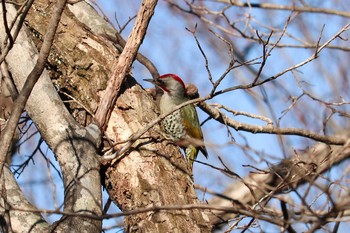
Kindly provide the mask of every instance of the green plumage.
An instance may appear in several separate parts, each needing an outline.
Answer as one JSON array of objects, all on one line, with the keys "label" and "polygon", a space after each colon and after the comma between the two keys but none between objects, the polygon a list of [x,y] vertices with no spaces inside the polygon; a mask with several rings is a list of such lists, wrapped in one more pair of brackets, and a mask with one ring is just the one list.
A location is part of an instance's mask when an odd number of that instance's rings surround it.
[{"label": "green plumage", "polygon": [[[162,125],[165,133],[180,146],[185,150],[186,157],[192,168],[194,160],[196,160],[199,151],[201,151],[206,158],[209,157],[203,141],[203,136],[199,122],[197,112],[193,104],[189,104],[173,112],[162,120]],[[179,105],[189,100],[184,83],[178,76],[171,74],[161,76],[160,78],[150,81],[160,87],[163,91],[162,95],[159,102],[159,107],[162,115],[170,112]]]}]

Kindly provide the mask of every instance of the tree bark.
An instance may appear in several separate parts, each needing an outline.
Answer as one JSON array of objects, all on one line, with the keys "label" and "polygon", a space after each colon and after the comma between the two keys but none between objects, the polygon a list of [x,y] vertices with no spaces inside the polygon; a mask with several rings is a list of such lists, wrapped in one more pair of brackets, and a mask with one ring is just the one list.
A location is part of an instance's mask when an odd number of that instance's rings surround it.
[{"label": "tree bark", "polygon": [[[82,232],[86,230],[93,232],[101,232],[101,221],[96,219],[103,219],[101,208],[101,187],[99,171],[99,159],[96,152],[99,139],[93,131],[92,117],[88,112],[95,112],[107,81],[113,71],[112,60],[118,59],[119,53],[112,43],[98,34],[107,33],[113,35],[114,31],[86,2],[80,2],[65,9],[46,68],[34,89],[26,107],[27,112],[35,123],[41,134],[54,153],[61,167],[64,179],[65,197],[64,213],[70,213],[51,226],[52,230],[62,232]],[[187,163],[177,147],[161,139],[158,126],[154,126],[151,130],[133,143],[130,149],[112,161],[105,161],[104,168],[105,184],[112,200],[124,211],[132,210],[152,206],[179,206],[179,210],[167,211],[147,212],[127,216],[125,220],[127,231],[166,232],[210,232],[206,211],[200,210],[181,210],[181,205],[199,203]],[[157,117],[157,110],[152,98],[130,75],[122,86],[123,91],[119,95],[105,133],[111,143],[116,143],[127,139]],[[27,75],[26,71],[34,63],[37,52],[32,46],[31,41],[23,32],[6,60],[19,90]],[[35,1],[27,18],[27,28],[37,48],[40,48],[51,14],[52,5],[45,1]],[[54,86],[60,92],[62,100],[68,100],[68,112],[56,92]],[[122,144],[114,147],[115,152],[121,148]]]},{"label": "tree bark", "polygon": [[[193,186],[193,182],[188,165],[178,148],[167,141],[162,140],[159,127],[155,126],[138,140],[134,142],[130,149],[125,153],[109,163],[106,169],[106,187],[111,197],[123,211],[127,211],[156,206],[179,206],[179,210],[150,212],[135,214],[126,217],[127,232],[140,232],[144,230],[148,232],[209,232],[210,228],[206,212],[198,209],[188,210],[181,210],[181,205],[192,204],[200,204]],[[144,127],[157,117],[156,107],[153,99],[130,76],[125,83],[121,94],[111,115],[106,134],[113,142],[124,141]],[[115,151],[121,150],[124,144],[116,146]]]},{"label": "tree bark", "polygon": [[[34,88],[26,106],[26,110],[40,132],[43,138],[47,143],[55,155],[60,165],[63,176],[65,192],[65,196],[64,211],[72,214],[62,217],[62,219],[52,226],[52,230],[59,232],[69,232],[73,231],[80,232],[84,231],[95,232],[101,232],[101,221],[94,219],[88,216],[100,216],[102,213],[101,192],[98,157],[96,153],[96,140],[90,128],[84,128],[77,124],[60,99],[49,77],[48,72],[44,71]],[[21,90],[30,71],[35,65],[38,53],[30,38],[26,34],[24,29],[17,38],[16,42],[6,58],[10,71],[18,90]],[[11,228],[14,229],[21,226],[11,220]],[[9,195],[5,197],[10,204],[10,199],[17,197]],[[48,12],[46,16],[49,17],[53,6],[47,8]],[[16,12],[10,4],[8,10],[12,9],[12,17]],[[15,211],[17,206],[10,206],[10,212],[13,207]],[[28,209],[28,213],[35,210]]]},{"label": "tree bark", "polygon": [[[6,164],[0,180],[0,223],[2,231],[25,232],[101,232],[103,215],[102,208],[101,179],[111,198],[125,215],[125,228],[127,232],[209,232],[213,226],[241,214],[266,221],[270,221],[277,226],[284,227],[290,223],[280,212],[274,215],[261,211],[266,203],[277,194],[295,189],[299,185],[307,182],[311,184],[324,172],[349,157],[349,136],[333,137],[315,134],[291,128],[286,129],[269,126],[252,127],[229,118],[215,109],[199,104],[215,120],[234,129],[257,133],[290,134],[313,138],[333,145],[319,144],[305,152],[301,152],[264,171],[252,169],[252,173],[243,179],[231,171],[223,170],[237,177],[238,181],[227,188],[223,194],[209,201],[209,205],[201,205],[193,186],[193,179],[188,165],[177,146],[164,139],[157,124],[140,137],[134,137],[150,125],[159,114],[152,96],[137,83],[137,77],[125,76],[135,55],[136,46],[126,63],[120,62],[117,71],[121,70],[123,74],[117,73],[113,64],[126,57],[120,55],[116,45],[109,40],[116,32],[85,0],[68,6],[63,13],[57,33],[46,67],[27,102],[26,111],[55,155],[63,174],[65,195],[64,211],[56,210],[52,212],[64,214],[60,220],[50,226],[40,214],[46,210],[37,209],[26,200]],[[30,72],[35,66],[52,14],[55,3],[45,0],[36,0],[26,19],[26,23],[6,58],[8,69],[18,90],[21,90]],[[117,82],[119,91],[117,96],[110,95],[116,102],[111,109],[109,102],[104,109],[112,112],[104,134],[103,149],[101,145],[101,134],[93,120],[110,77],[121,75]],[[7,4],[7,20],[11,21],[16,12],[12,4]],[[5,34],[3,17],[0,17],[0,42],[4,40]],[[106,114],[102,113],[99,118],[104,126]],[[138,38],[137,47],[144,37],[136,31]],[[104,152],[110,148],[113,152],[113,156]],[[254,87],[254,82],[248,85],[235,87]],[[2,63],[1,72],[6,72],[6,68]],[[318,214],[320,224],[325,219]],[[344,207],[349,202],[344,199]],[[320,226],[317,222],[315,229]],[[0,117],[6,113],[0,113]],[[212,208],[210,212],[205,210]]]}]

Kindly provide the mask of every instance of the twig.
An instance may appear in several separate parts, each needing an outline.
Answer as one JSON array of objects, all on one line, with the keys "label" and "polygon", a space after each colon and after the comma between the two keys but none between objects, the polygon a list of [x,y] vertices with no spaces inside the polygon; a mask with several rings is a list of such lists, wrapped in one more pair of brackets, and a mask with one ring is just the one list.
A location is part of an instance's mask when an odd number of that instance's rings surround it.
[{"label": "twig", "polygon": [[[23,8],[24,7],[23,13],[21,15],[18,24],[17,22],[17,26],[12,36],[13,40],[14,41],[15,41],[23,25],[25,19],[29,11],[29,10],[32,5],[34,1],[35,0],[29,0],[25,7],[24,6],[19,8],[19,12],[17,14],[14,18],[10,27],[11,30],[14,25],[16,20],[20,12]],[[2,45],[1,50],[2,48],[0,59],[0,63],[2,63],[10,50],[10,44],[5,45],[7,46]],[[5,39],[6,41],[6,38]]]},{"label": "twig", "polygon": [[239,111],[234,110],[229,108],[228,107],[221,104],[209,104],[212,106],[218,108],[224,109],[229,112],[231,112],[234,116],[241,115],[249,117],[254,119],[258,119],[264,121],[269,125],[273,125],[273,124],[272,120],[268,118],[263,116],[250,113]]},{"label": "twig", "polygon": [[265,65],[269,55],[266,50],[266,47],[270,40],[273,32],[270,33],[266,42],[262,39],[257,30],[256,33],[258,37],[260,42],[261,42],[263,46],[262,50],[263,49],[262,61],[258,71],[254,80],[253,83],[256,83],[258,80],[260,76]]},{"label": "twig", "polygon": [[0,145],[0,176],[2,175],[4,162],[5,162],[7,152],[11,144],[11,141],[15,132],[16,127],[25,105],[33,88],[43,71],[54,39],[61,17],[61,15],[65,7],[67,0],[58,0],[56,4],[55,10],[53,12],[52,17],[49,23],[39,55],[37,62],[30,74],[28,76],[18,97],[15,101],[13,110],[6,127],[4,131],[1,136]]},{"label": "twig", "polygon": [[317,55],[325,48],[334,40],[340,36],[343,32],[347,31],[350,27],[350,23],[348,23],[327,41],[324,44],[318,48],[316,52],[307,59],[301,62],[300,63],[288,68],[273,76],[259,82],[247,84],[248,85],[239,85],[221,90],[214,93],[214,96],[227,92],[240,89],[249,89],[253,87],[258,86],[276,79],[286,73],[294,70],[302,66],[303,66],[317,58],[316,54]]},{"label": "twig", "polygon": [[9,42],[8,47],[9,45],[9,49],[11,49],[13,45],[14,41],[12,36],[8,25],[7,18],[6,14],[7,14],[6,4],[4,0],[0,3],[2,3],[2,13],[4,25],[6,35],[7,35]]},{"label": "twig", "polygon": [[159,206],[155,206],[143,208],[127,211],[120,213],[109,214],[99,215],[79,213],[76,213],[68,211],[53,210],[41,209],[17,208],[11,208],[11,210],[27,212],[49,214],[61,214],[67,216],[72,216],[100,220],[108,219],[132,215],[149,212],[171,211],[182,210],[191,210],[195,209],[206,210],[213,210],[222,211],[228,213],[239,213],[244,215],[249,216],[269,222],[281,227],[284,225],[283,220],[281,220],[275,216],[269,217],[263,214],[259,213],[259,211],[253,210],[247,210],[240,207],[222,206],[202,204],[188,204],[186,205]]},{"label": "twig", "polygon": [[301,7],[293,5],[293,6],[284,5],[280,5],[269,3],[246,3],[238,1],[226,0],[216,0],[219,2],[230,4],[234,6],[244,7],[257,8],[266,9],[277,10],[281,10],[299,12],[305,12],[316,13],[327,14],[336,15],[349,18],[350,17],[350,13],[347,11],[341,11],[332,9],[302,6]]},{"label": "twig", "polygon": [[263,59],[259,69],[257,73],[256,77],[253,82],[254,83],[256,83],[258,80],[266,63],[266,62],[272,51],[279,43],[284,35],[286,31],[288,26],[291,19],[291,16],[289,16],[285,24],[281,34],[277,40],[271,48],[270,48],[268,52],[266,51],[266,47],[270,42],[273,32],[271,30],[271,32],[268,37],[267,41],[263,41],[262,39],[257,32],[257,35],[259,39],[263,44]]},{"label": "twig", "polygon": [[[235,37],[240,37],[245,38],[257,42],[260,40],[254,36],[248,35],[237,27],[236,28],[235,24],[230,22],[225,13],[221,13],[227,22],[229,27],[225,27],[217,24],[216,22],[204,17],[204,15],[210,14],[217,15],[219,14],[216,12],[209,11],[209,9],[203,9],[204,13],[198,12],[194,8],[199,8],[186,2],[190,9],[190,10],[181,7],[177,4],[170,2],[168,4],[177,9],[188,14],[191,14],[197,17],[201,20],[206,24],[216,28],[226,34],[231,35]],[[276,45],[272,42],[268,44],[276,47],[277,48],[295,48],[312,49],[317,47],[317,45],[308,43],[296,38],[288,33],[285,33],[290,37],[302,43],[303,44],[280,44]],[[347,46],[327,46],[327,49],[335,49],[345,51],[350,51],[350,48]],[[238,34],[233,32],[237,30]],[[252,20],[251,16],[248,20]],[[261,22],[255,22],[259,24]],[[230,27],[233,29],[235,30],[231,30]],[[348,12],[346,12],[349,16]]]},{"label": "twig", "polygon": [[211,72],[209,66],[209,62],[207,57],[198,39],[196,35],[196,31],[197,25],[195,25],[195,29],[193,30],[191,30],[187,28],[185,29],[188,31],[192,34],[196,42],[197,46],[201,53],[205,61],[205,67],[208,74],[208,78],[209,80],[212,84],[214,87],[214,83],[213,81]]},{"label": "twig", "polygon": [[75,98],[67,93],[62,91],[58,91],[61,93],[66,96],[70,98],[80,106],[88,113],[93,117],[94,117],[93,111],[92,113],[84,104],[83,104]]}]

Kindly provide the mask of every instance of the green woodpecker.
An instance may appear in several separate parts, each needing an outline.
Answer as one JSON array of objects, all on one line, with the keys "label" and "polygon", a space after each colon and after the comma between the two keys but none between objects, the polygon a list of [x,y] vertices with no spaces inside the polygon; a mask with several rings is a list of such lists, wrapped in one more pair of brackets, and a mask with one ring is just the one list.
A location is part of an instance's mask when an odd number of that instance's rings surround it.
[{"label": "green woodpecker", "polygon": [[176,111],[172,112],[173,110],[175,107],[191,99],[187,95],[184,82],[177,75],[171,74],[167,74],[160,76],[157,80],[148,79],[144,80],[154,84],[163,90],[159,103],[159,106],[161,114],[173,113],[164,118],[161,123],[165,132],[168,137],[185,150],[186,156],[192,168],[194,160],[196,159],[199,151],[200,150],[207,159],[208,154],[203,142],[203,135],[201,130],[197,113],[194,104],[189,104]]}]

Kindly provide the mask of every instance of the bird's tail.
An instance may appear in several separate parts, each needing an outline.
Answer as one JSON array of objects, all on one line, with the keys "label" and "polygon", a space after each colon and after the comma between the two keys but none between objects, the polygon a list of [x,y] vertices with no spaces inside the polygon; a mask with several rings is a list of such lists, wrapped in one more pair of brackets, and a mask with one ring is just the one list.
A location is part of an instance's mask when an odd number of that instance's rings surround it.
[{"label": "bird's tail", "polygon": [[194,161],[197,157],[198,153],[198,151],[196,147],[191,145],[188,145],[185,150],[186,157],[188,161],[190,164],[191,169],[192,171]]}]

